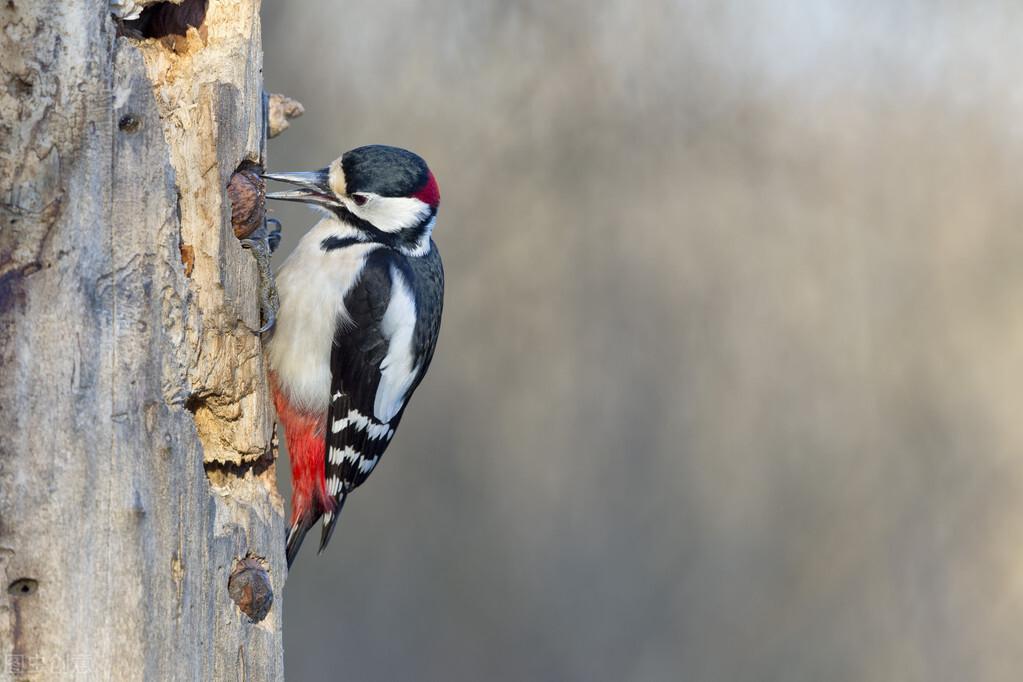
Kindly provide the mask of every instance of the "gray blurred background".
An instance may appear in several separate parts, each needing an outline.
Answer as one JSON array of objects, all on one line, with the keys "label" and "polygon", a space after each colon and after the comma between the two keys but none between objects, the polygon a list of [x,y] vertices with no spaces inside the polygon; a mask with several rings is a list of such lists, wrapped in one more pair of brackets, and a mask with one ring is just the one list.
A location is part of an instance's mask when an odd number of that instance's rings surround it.
[{"label": "gray blurred background", "polygon": [[[347,148],[378,142],[409,147],[430,161],[444,197],[436,237],[448,271],[445,317],[437,357],[381,467],[350,501],[329,550],[319,558],[308,542],[286,587],[286,668],[291,679],[392,680],[986,681],[1023,679],[1023,158],[1023,7],[1018,2],[762,1],[328,0],[268,3],[264,4],[265,85],[303,101],[308,113],[269,147],[274,170],[319,169]],[[277,206],[286,229],[284,256],[315,217],[302,207]]]}]

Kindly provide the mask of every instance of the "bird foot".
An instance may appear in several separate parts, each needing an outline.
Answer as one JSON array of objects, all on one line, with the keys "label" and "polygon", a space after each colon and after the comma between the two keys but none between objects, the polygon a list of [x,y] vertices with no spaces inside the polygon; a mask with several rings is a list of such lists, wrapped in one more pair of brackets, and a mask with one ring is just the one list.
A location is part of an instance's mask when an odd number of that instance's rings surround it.
[{"label": "bird foot", "polygon": [[261,315],[263,326],[256,331],[261,335],[271,330],[275,324],[279,307],[279,298],[270,262],[271,254],[276,250],[281,238],[281,226],[279,220],[269,218],[264,220],[263,225],[246,238],[239,240],[242,247],[250,250],[256,260],[259,278],[259,291]]}]

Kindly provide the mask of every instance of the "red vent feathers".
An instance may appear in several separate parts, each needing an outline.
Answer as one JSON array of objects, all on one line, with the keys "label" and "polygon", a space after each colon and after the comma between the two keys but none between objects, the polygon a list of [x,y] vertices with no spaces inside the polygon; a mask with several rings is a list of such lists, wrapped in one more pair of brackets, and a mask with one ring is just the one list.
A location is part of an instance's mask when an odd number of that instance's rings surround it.
[{"label": "red vent feathers", "polygon": [[320,415],[311,415],[295,409],[279,389],[275,377],[271,374],[271,387],[279,419],[284,427],[290,461],[292,465],[293,483],[292,508],[292,524],[302,517],[308,515],[316,516],[320,513],[333,510],[334,500],[327,494],[325,486],[325,418]]}]

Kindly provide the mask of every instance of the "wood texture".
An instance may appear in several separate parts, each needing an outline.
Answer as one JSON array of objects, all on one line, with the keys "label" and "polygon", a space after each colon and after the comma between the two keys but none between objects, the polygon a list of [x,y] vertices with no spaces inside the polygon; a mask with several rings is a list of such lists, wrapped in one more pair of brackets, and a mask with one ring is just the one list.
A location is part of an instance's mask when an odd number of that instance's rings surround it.
[{"label": "wood texture", "polygon": [[[211,0],[204,26],[172,41],[118,38],[105,0],[69,3],[15,0],[0,5],[0,163],[0,434],[0,657],[0,678],[79,679],[281,679],[283,672],[280,595],[285,573],[283,505],[275,489],[273,422],[260,345],[255,262],[234,237],[224,188],[240,161],[260,161],[264,145],[259,0]],[[232,601],[227,586],[232,573],[246,557],[266,569],[276,601],[262,620],[254,624]]]}]

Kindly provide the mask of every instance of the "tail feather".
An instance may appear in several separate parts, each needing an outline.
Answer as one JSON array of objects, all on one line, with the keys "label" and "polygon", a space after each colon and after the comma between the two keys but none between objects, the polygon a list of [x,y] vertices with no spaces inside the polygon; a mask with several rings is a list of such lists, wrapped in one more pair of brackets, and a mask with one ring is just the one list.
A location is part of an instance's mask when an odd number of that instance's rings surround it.
[{"label": "tail feather", "polygon": [[287,564],[290,569],[299,551],[305,536],[315,523],[317,519],[313,514],[304,514],[297,519],[291,527],[287,538],[286,549]]},{"label": "tail feather", "polygon": [[333,511],[328,513],[323,516],[323,522],[320,545],[318,552],[321,554],[329,542],[347,497],[348,493],[344,492],[336,499],[336,503]]}]

